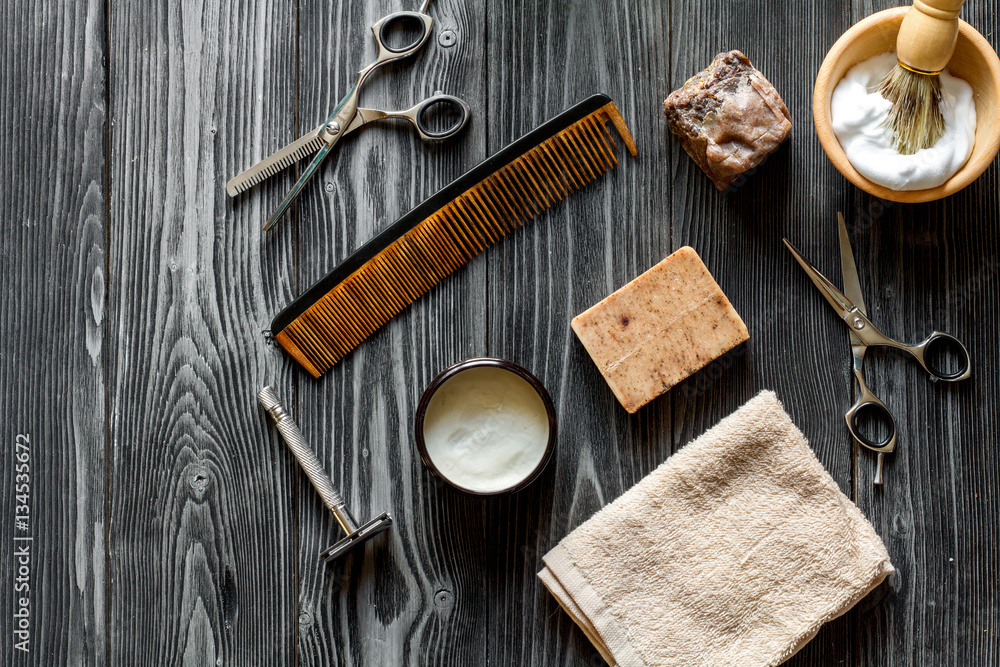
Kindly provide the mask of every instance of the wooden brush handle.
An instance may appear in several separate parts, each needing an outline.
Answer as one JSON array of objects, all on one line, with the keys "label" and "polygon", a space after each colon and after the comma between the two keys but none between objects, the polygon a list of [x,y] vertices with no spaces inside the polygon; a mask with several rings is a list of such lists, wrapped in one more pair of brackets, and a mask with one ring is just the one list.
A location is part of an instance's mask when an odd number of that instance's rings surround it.
[{"label": "wooden brush handle", "polygon": [[965,0],[914,0],[913,4],[905,16],[897,38],[897,58],[900,63],[912,69],[925,73],[938,73],[946,67],[954,52],[958,30],[958,15]]}]

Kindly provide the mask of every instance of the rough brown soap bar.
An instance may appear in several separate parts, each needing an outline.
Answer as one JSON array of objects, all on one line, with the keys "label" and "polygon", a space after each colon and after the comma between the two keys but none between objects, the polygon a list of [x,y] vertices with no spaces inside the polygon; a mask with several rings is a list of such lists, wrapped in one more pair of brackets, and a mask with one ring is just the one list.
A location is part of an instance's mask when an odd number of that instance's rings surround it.
[{"label": "rough brown soap bar", "polygon": [[743,173],[757,166],[785,140],[791,129],[790,114],[782,99],[770,82],[760,73],[739,50],[718,54],[709,67],[686,81],[683,87],[671,93],[663,105],[670,130],[679,137],[685,150],[711,179],[719,190],[724,190]]},{"label": "rough brown soap bar", "polygon": [[749,339],[749,333],[744,323],[695,251],[689,247],[683,247],[631,282],[572,320],[572,327],[623,407],[631,414],[670,388],[737,345]]}]

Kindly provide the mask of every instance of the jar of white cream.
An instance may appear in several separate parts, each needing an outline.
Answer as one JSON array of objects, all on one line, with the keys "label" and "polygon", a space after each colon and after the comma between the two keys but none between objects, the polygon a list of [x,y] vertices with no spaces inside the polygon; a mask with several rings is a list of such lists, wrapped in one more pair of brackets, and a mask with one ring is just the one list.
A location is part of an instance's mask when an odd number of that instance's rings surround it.
[{"label": "jar of white cream", "polygon": [[461,491],[475,495],[494,495],[512,492],[525,487],[539,475],[551,457],[556,435],[555,411],[551,399],[542,384],[527,370],[507,360],[483,357],[465,360],[444,370],[430,383],[419,402],[415,419],[415,437],[422,460],[431,472]]}]

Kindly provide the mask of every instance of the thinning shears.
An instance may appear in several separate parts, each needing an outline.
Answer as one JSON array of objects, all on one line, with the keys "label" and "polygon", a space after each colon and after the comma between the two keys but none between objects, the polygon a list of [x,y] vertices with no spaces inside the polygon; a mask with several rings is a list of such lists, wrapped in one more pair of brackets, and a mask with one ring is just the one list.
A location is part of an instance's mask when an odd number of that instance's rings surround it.
[{"label": "thinning shears", "polygon": [[[272,154],[227,182],[227,194],[235,196],[315,151],[315,155],[281,203],[262,228],[267,231],[278,221],[332,150],[344,136],[371,122],[387,118],[408,120],[413,123],[420,138],[426,141],[437,141],[453,137],[467,124],[470,114],[469,106],[457,97],[438,93],[403,111],[384,111],[357,107],[359,93],[368,76],[380,66],[409,57],[421,49],[431,35],[433,20],[426,12],[430,0],[425,0],[419,10],[395,12],[377,21],[371,28],[377,45],[377,55],[374,61],[359,72],[355,84],[337,105],[326,120],[310,132]],[[398,46],[393,45],[395,34],[414,35],[409,44]]]},{"label": "thinning shears", "polygon": [[[887,336],[877,329],[868,317],[852,249],[842,213],[838,214],[842,273],[844,281],[844,293],[840,291],[812,265],[784,238],[784,243],[818,289],[849,328],[853,360],[853,374],[858,396],[845,416],[850,431],[857,443],[879,454],[875,484],[882,484],[883,455],[895,451],[897,436],[896,421],[886,406],[866,385],[863,373],[864,360],[869,347],[891,347],[907,353],[915,358],[932,379],[951,382],[967,379],[971,374],[971,359],[964,345],[952,335],[935,330],[922,342],[912,345],[902,343]],[[881,423],[882,437],[873,437],[871,431]]]}]

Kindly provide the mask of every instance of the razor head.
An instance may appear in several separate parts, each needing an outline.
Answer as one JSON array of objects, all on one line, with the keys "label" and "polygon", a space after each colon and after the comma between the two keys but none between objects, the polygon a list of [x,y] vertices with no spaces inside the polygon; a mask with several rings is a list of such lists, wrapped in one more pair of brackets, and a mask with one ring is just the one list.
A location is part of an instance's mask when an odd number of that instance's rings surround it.
[{"label": "razor head", "polygon": [[365,541],[386,530],[392,525],[392,517],[385,512],[374,519],[361,526],[355,531],[342,539],[332,546],[321,552],[321,557],[328,563],[343,556],[356,547],[362,545]]}]

